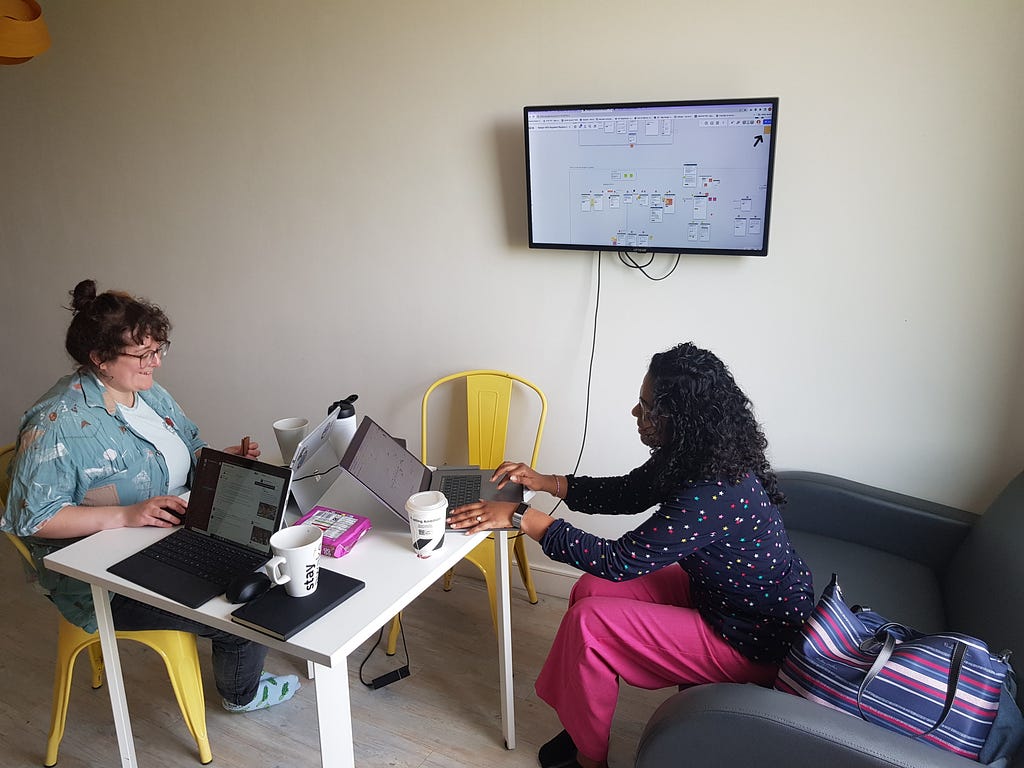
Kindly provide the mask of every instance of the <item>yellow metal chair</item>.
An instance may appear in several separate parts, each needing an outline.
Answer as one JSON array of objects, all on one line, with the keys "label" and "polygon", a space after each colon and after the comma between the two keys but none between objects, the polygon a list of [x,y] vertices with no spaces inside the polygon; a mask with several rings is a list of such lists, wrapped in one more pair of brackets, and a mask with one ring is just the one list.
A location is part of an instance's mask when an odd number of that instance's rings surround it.
[{"label": "yellow metal chair", "polygon": [[[141,643],[153,649],[164,660],[174,693],[186,724],[197,745],[201,764],[213,761],[206,728],[204,696],[195,636],[191,633],[169,630],[116,632],[117,638]],[[98,633],[88,633],[58,614],[57,664],[54,683],[52,715],[44,766],[55,766],[65,728],[74,664],[79,652],[88,650],[92,673],[92,688],[97,689],[103,685],[104,665]],[[14,455],[14,444],[0,449],[0,512],[5,504],[9,489],[8,467]],[[29,551],[19,538],[9,533],[8,538],[34,571],[36,566]]]},{"label": "yellow metal chair", "polygon": [[[547,410],[547,402],[544,393],[532,382],[511,373],[493,370],[471,370],[448,375],[432,383],[423,396],[421,410],[421,460],[428,465],[428,402],[432,393],[441,386],[453,381],[465,380],[466,390],[469,463],[485,469],[494,469],[507,458],[505,453],[514,381],[537,396],[540,408],[530,467],[536,467]],[[496,588],[496,570],[493,541],[480,542],[465,558],[483,572],[489,596],[493,624],[497,629]],[[524,535],[518,533],[514,538],[513,550],[520,574],[530,602],[535,604],[538,600],[527,558]],[[387,653],[392,656],[395,652],[400,624],[400,614],[392,620],[387,643]],[[451,589],[453,572],[449,571],[445,576],[444,587],[446,591]]]}]

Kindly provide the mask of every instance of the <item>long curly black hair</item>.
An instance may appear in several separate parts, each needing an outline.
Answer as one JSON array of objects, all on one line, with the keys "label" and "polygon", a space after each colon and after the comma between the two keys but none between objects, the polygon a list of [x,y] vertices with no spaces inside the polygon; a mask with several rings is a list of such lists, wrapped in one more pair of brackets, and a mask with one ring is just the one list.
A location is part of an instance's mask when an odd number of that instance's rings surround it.
[{"label": "long curly black hair", "polygon": [[782,505],[786,498],[778,488],[777,478],[766,457],[767,439],[754,416],[751,402],[738,386],[725,364],[713,353],[687,342],[652,356],[648,371],[654,394],[650,417],[661,429],[661,444],[652,449],[652,457],[659,463],[667,490],[689,481],[716,479],[737,483],[745,473],[754,472],[773,503]]}]

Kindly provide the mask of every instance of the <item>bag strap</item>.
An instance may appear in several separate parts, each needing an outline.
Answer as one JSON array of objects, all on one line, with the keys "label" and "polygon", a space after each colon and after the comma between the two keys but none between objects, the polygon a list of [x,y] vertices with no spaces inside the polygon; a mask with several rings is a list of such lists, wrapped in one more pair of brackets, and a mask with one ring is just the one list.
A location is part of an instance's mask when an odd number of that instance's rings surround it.
[{"label": "bag strap", "polygon": [[879,651],[873,663],[866,673],[858,689],[856,702],[859,714],[866,722],[867,718],[863,712],[862,699],[867,687],[881,671],[890,658],[895,645],[895,638],[886,631],[882,647]]},{"label": "bag strap", "polygon": [[[943,709],[936,724],[917,736],[927,736],[936,730],[942,725],[952,708],[957,690],[965,656],[967,651],[967,644],[954,639],[955,644],[951,658],[946,694]],[[885,632],[885,638],[882,646],[874,662],[867,672],[857,691],[857,704],[858,712],[863,719],[867,721],[862,708],[862,698],[866,691],[867,687],[882,670],[890,658],[897,642],[892,634]],[[885,630],[884,626],[880,632]]]}]

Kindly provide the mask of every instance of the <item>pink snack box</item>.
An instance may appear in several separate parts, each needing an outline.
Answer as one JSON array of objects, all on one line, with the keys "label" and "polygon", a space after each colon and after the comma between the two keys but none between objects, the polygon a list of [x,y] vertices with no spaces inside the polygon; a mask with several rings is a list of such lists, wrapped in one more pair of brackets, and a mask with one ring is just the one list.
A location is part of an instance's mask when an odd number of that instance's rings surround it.
[{"label": "pink snack box", "polygon": [[340,557],[350,552],[354,546],[372,527],[371,521],[366,517],[322,506],[316,506],[298,520],[295,525],[306,524],[320,528],[323,532],[321,553],[327,556]]}]

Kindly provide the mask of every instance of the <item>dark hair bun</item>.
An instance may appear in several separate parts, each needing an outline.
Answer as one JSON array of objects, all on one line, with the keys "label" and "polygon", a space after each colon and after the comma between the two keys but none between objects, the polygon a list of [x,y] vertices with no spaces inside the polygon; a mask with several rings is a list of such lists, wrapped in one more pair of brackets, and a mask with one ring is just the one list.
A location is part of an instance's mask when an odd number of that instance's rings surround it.
[{"label": "dark hair bun", "polygon": [[72,291],[68,293],[72,297],[71,308],[73,312],[78,313],[90,305],[96,299],[96,284],[94,280],[87,279],[78,283]]}]

